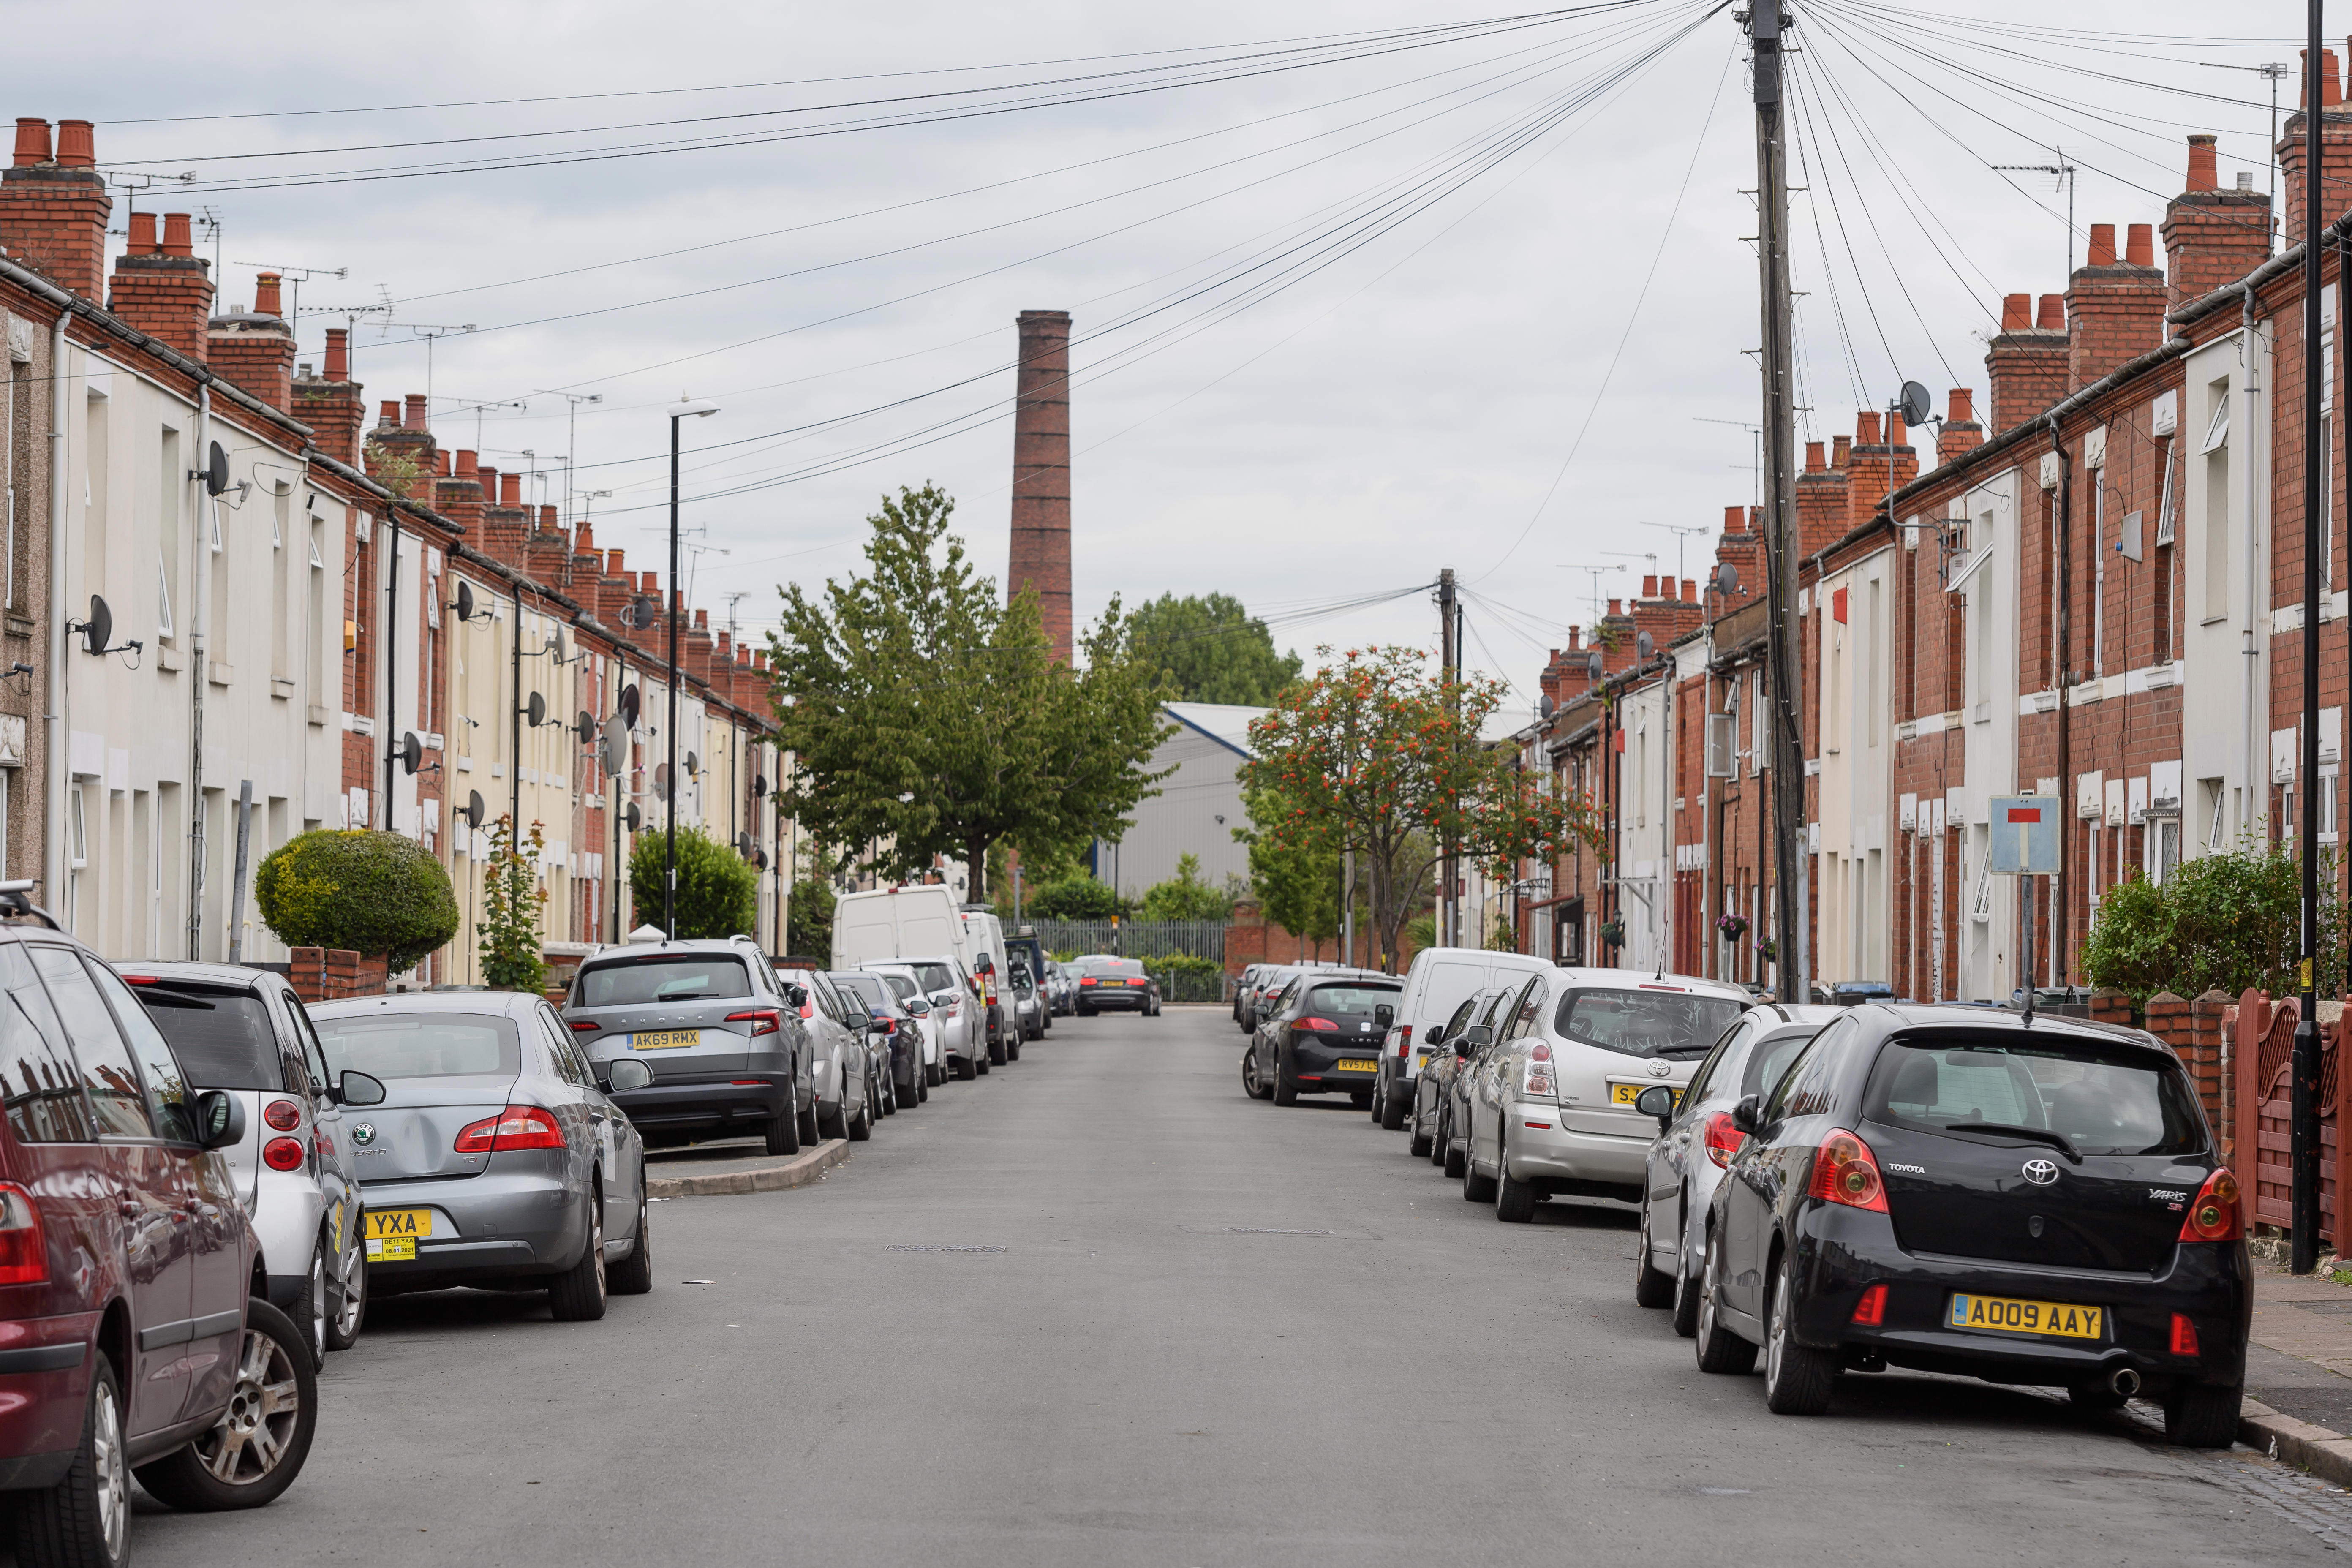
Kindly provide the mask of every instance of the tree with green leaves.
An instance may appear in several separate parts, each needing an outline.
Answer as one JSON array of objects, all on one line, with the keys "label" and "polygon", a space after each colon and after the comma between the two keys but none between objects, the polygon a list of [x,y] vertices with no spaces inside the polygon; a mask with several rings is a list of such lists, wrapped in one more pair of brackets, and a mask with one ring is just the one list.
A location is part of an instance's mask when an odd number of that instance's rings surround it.
[{"label": "tree with green leaves", "polygon": [[1322,944],[1339,935],[1341,859],[1338,848],[1308,833],[1276,834],[1272,830],[1288,816],[1281,796],[1268,790],[1249,790],[1244,795],[1251,826],[1233,828],[1234,838],[1248,847],[1251,886],[1266,918],[1291,933],[1315,944],[1318,957]]},{"label": "tree with green leaves", "polygon": [[1139,657],[1160,670],[1164,693],[1172,700],[1266,707],[1282,689],[1299,678],[1302,661],[1295,652],[1277,655],[1270,631],[1263,620],[1251,616],[1241,601],[1224,594],[1183,596],[1167,594],[1140,606],[1129,618],[1129,642]]},{"label": "tree with green leaves", "polygon": [[[733,847],[690,825],[677,828],[676,936],[684,939],[717,939],[756,931],[758,872]],[[634,907],[656,919],[662,909],[666,864],[664,832],[653,829],[638,834],[628,864]]]},{"label": "tree with green leaves", "polygon": [[1403,647],[1353,648],[1285,691],[1250,728],[1253,758],[1240,770],[1245,788],[1272,796],[1275,818],[1261,832],[1279,847],[1356,852],[1359,889],[1370,909],[1378,952],[1392,968],[1401,933],[1447,843],[1465,858],[1506,870],[1522,859],[1550,861],[1572,842],[1600,843],[1597,824],[1586,802],[1552,790],[1549,774],[1521,771],[1515,748],[1486,744],[1481,731],[1507,689],[1499,679],[1478,677],[1450,680],[1430,674],[1425,653]]},{"label": "tree with green leaves", "polygon": [[1048,862],[1097,837],[1117,838],[1157,776],[1146,765],[1168,729],[1158,713],[1154,671],[1129,650],[1127,626],[1116,600],[1082,638],[1076,668],[1055,659],[1032,593],[1004,604],[992,579],[977,574],[960,538],[947,531],[954,503],[930,485],[887,499],[869,521],[866,573],[809,595],[796,584],[782,589],[782,626],[769,639],[781,743],[797,758],[782,805],[823,843],[847,847],[838,862],[903,879],[928,870],[944,855],[970,867],[969,900],[987,902],[988,851],[1001,842]]},{"label": "tree with green leaves", "polygon": [[493,826],[483,891],[483,919],[476,924],[483,984],[494,989],[537,991],[546,975],[541,919],[549,896],[541,880],[540,860],[544,849],[543,826],[535,821],[519,842],[512,816],[502,815]]},{"label": "tree with green leaves", "polygon": [[1202,875],[1199,856],[1189,852],[1180,854],[1177,875],[1146,889],[1140,901],[1140,918],[1154,921],[1221,921],[1230,917],[1232,899],[1224,890],[1209,883]]}]

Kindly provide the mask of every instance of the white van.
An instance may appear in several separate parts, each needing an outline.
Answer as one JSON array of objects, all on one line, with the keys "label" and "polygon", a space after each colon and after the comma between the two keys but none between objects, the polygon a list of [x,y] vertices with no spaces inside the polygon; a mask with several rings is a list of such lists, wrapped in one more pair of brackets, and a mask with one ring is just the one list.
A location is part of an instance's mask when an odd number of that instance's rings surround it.
[{"label": "white van", "polygon": [[954,953],[969,973],[973,968],[973,949],[968,939],[962,912],[951,890],[940,885],[905,885],[847,894],[837,899],[833,923],[832,969],[854,969],[874,961]]},{"label": "white van", "polygon": [[961,913],[969,954],[967,964],[981,984],[990,1062],[998,1065],[1019,1058],[1021,1030],[1008,1022],[1011,1012],[1010,974],[1002,925],[988,905],[961,905]]},{"label": "white van", "polygon": [[1383,1047],[1374,1086],[1370,1114],[1385,1130],[1400,1130],[1413,1110],[1418,1072],[1435,1042],[1431,1037],[1462,1003],[1483,989],[1503,985],[1555,967],[1551,961],[1538,956],[1483,949],[1452,947],[1423,949],[1413,956]]}]

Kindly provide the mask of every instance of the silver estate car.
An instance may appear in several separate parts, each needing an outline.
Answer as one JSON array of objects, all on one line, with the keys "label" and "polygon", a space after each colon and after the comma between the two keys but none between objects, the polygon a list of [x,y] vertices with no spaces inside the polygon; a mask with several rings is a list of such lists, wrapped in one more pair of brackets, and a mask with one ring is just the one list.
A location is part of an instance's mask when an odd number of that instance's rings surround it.
[{"label": "silver estate car", "polygon": [[[1845,1012],[1842,1006],[1790,1005],[1774,1002],[1753,1005],[1735,1022],[1699,1067],[1672,1110],[1660,1119],[1661,1133],[1648,1150],[1637,1255],[1635,1298],[1643,1307],[1673,1307],[1675,1331],[1685,1339],[1696,1336],[1706,1241],[1706,1217],[1715,1187],[1746,1139],[1732,1124],[1731,1110],[1746,1095],[1769,1096],[1790,1063],[1823,1025]],[[1650,1112],[1671,1090],[1637,1109]]]},{"label": "silver estate car", "polygon": [[898,1008],[908,1017],[916,1042],[919,1080],[926,1089],[941,1082],[940,1039],[941,1022],[919,982],[905,964],[866,964],[861,972],[879,976]]},{"label": "silver estate car", "polygon": [[936,1085],[949,1073],[967,1080],[988,1070],[984,1026],[975,991],[958,960],[951,955],[871,962],[860,967],[913,977],[928,996],[932,1008],[931,1018],[938,1026],[940,1077],[931,1079]]},{"label": "silver estate car", "polygon": [[878,1110],[872,1090],[874,1048],[864,1028],[864,1006],[852,1007],[825,973],[813,969],[785,971],[782,979],[809,1035],[813,1057],[811,1071],[815,1098],[815,1131],[820,1138],[863,1141],[869,1136]]},{"label": "silver estate car", "polygon": [[1469,1031],[1484,1023],[1492,1031],[1491,1013],[1515,991],[1506,987],[1487,987],[1463,1000],[1447,1018],[1432,1027],[1413,1047],[1422,1061],[1412,1079],[1415,1098],[1411,1116],[1409,1154],[1448,1167],[1447,1174],[1459,1177],[1460,1171],[1452,1134],[1457,1075],[1473,1052]]},{"label": "silver estate car", "polygon": [[564,1001],[563,1019],[593,1063],[634,1057],[648,1067],[652,1082],[615,1097],[641,1134],[657,1146],[702,1139],[762,1135],[769,1154],[791,1154],[817,1137],[818,1105],[809,1034],[797,1009],[755,943],[732,939],[638,942],[601,948],[582,962]]},{"label": "silver estate car", "polygon": [[1700,978],[1596,968],[1560,968],[1538,974],[1521,989],[1507,1026],[1478,1053],[1460,1080],[1466,1084],[1465,1199],[1495,1204],[1503,1221],[1526,1223],[1544,1196],[1568,1194],[1639,1202],[1646,1154],[1656,1123],[1634,1109],[1641,1090],[1657,1084],[1677,1090],[1753,997],[1741,987]]},{"label": "silver estate car", "polygon": [[593,1068],[551,1006],[535,994],[473,991],[394,994],[327,1003],[311,1011],[330,1069],[364,1071],[385,1086],[385,1101],[350,1117],[349,1134],[366,1203],[366,1247],[371,1289],[378,1296],[468,1285],[547,1289],[554,1317],[588,1321],[605,1315],[607,1293],[641,1294],[652,1289],[643,1141],[608,1092],[644,1088],[650,1075],[643,1060],[628,1056]]},{"label": "silver estate car", "polygon": [[193,1088],[233,1092],[244,1105],[244,1137],[223,1150],[260,1250],[270,1300],[310,1334],[314,1361],[355,1343],[364,1318],[367,1278],[361,1216],[362,1198],[346,1121],[360,1113],[344,1108],[303,1005],[285,977],[237,965],[173,962],[125,965],[122,974],[185,1068]]}]

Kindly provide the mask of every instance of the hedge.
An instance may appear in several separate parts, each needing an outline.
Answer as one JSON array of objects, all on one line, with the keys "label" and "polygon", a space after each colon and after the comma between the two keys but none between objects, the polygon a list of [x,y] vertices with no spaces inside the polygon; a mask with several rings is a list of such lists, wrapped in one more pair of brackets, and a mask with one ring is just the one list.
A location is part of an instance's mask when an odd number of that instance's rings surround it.
[{"label": "hedge", "polygon": [[456,937],[460,913],[447,872],[422,845],[395,833],[369,830],[316,830],[297,836],[262,859],[254,878],[257,907],[265,924],[289,947],[317,947],[384,955],[393,972],[404,971]]}]

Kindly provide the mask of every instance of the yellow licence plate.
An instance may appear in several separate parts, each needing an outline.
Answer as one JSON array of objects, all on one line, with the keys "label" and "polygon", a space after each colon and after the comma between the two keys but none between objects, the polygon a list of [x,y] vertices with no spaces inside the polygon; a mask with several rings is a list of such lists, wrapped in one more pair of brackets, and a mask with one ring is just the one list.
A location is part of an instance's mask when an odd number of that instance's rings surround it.
[{"label": "yellow licence plate", "polygon": [[693,1047],[700,1046],[702,1030],[698,1029],[635,1032],[630,1037],[631,1048],[637,1051]]},{"label": "yellow licence plate", "polygon": [[[1636,1102],[1641,1093],[1652,1087],[1671,1087],[1663,1085],[1622,1082],[1613,1082],[1610,1085],[1612,1104],[1632,1106]],[[1684,1093],[1683,1088],[1675,1087],[1671,1089],[1674,1103],[1678,1107]]]},{"label": "yellow licence plate", "polygon": [[1948,1327],[2002,1332],[2097,1340],[2104,1337],[2104,1309],[2073,1304],[1955,1293],[1951,1299],[1948,1317]]},{"label": "yellow licence plate", "polygon": [[365,1253],[370,1261],[396,1261],[415,1259],[417,1239],[434,1235],[433,1211],[422,1208],[375,1210],[365,1213]]},{"label": "yellow licence plate", "polygon": [[1377,1072],[1378,1064],[1376,1060],[1351,1059],[1341,1059],[1335,1064],[1337,1071]]}]

